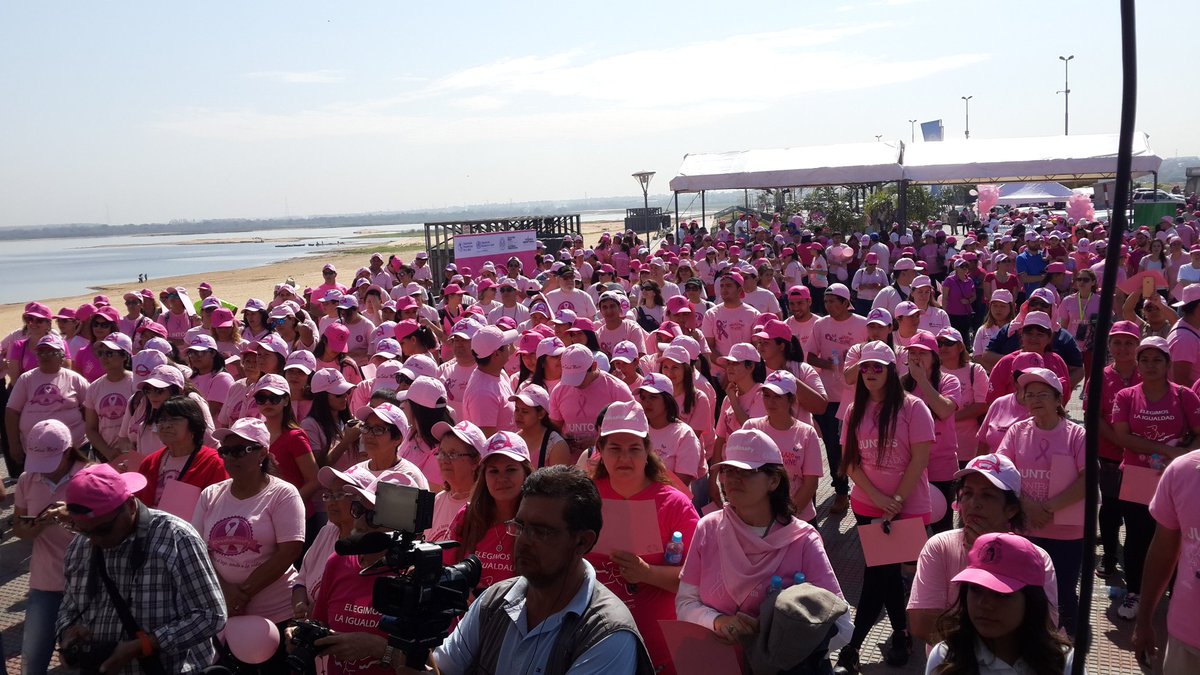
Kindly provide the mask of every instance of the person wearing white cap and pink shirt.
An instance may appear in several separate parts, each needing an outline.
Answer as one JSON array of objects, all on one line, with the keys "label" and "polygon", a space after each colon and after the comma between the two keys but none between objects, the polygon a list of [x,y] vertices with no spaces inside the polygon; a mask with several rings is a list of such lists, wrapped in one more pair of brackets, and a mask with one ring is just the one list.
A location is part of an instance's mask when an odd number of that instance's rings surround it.
[{"label": "person wearing white cap and pink shirt", "polygon": [[[1031,540],[1046,550],[1054,561],[1059,580],[1058,604],[1060,611],[1060,623],[1070,635],[1074,632],[1078,603],[1077,585],[1082,557],[1083,525],[1065,517],[1056,519],[1056,513],[1078,504],[1084,498],[1085,436],[1083,427],[1066,419],[1062,381],[1051,370],[1036,367],[1025,369],[1017,381],[1018,394],[1032,417],[1014,423],[1007,431],[995,452],[1010,458],[1022,475],[1022,502],[1028,521],[1027,532]],[[1056,522],[1068,519],[1066,525]]]},{"label": "person wearing white cap and pink shirt", "polygon": [[811,522],[817,517],[813,501],[819,480],[824,474],[819,437],[811,423],[800,420],[793,415],[799,383],[793,374],[786,370],[777,370],[768,375],[761,388],[765,415],[747,420],[742,429],[758,429],[768,435],[776,444],[780,450],[788,476],[791,492],[790,499],[800,520]]},{"label": "person wearing white cap and pink shirt", "polygon": [[685,345],[673,343],[663,350],[658,360],[659,372],[667,377],[670,381],[679,412],[679,417],[691,427],[699,439],[707,457],[711,452],[715,439],[715,416],[713,399],[700,383],[689,353]]},{"label": "person wearing white cap and pink shirt", "polygon": [[[935,422],[935,439],[931,447],[927,473],[931,485],[942,492],[948,504],[952,500],[953,476],[959,467],[958,437],[955,428],[955,415],[961,404],[962,396],[962,385],[954,375],[943,371],[937,339],[931,333],[921,330],[915,336],[906,349],[908,364],[908,373],[901,377],[902,387],[922,400],[930,410]],[[931,531],[935,533],[947,530],[952,526],[952,514],[948,508],[941,519],[931,524]]]},{"label": "person wearing white cap and pink shirt", "polygon": [[[616,501],[654,501],[658,530],[665,551],[675,532],[680,533],[683,547],[681,561],[686,559],[699,518],[688,494],[673,487],[669,470],[651,447],[652,427],[641,407],[631,402],[616,402],[606,409],[597,448],[600,457],[594,481],[602,499]],[[609,554],[590,553],[586,556],[607,588],[628,606],[650,653],[651,659],[662,673],[675,673],[658,621],[675,619],[676,590],[679,586],[679,564],[668,564],[663,553],[640,556],[621,549],[621,536],[613,542],[616,549]]]},{"label": "person wearing white cap and pink shirt", "polygon": [[[458,513],[467,505],[476,482],[476,473],[486,446],[487,440],[480,429],[468,420],[452,424],[440,422],[434,426],[433,433],[438,442],[437,459],[444,489],[437,493],[434,499],[434,510],[431,527],[425,532],[425,540],[431,542],[445,541],[453,538],[451,526]],[[444,557],[448,563],[456,556],[447,550]]]},{"label": "person wearing white cap and pink shirt", "polygon": [[[293,618],[291,587],[298,575],[292,563],[300,559],[305,538],[305,505],[298,490],[287,481],[268,472],[271,440],[266,426],[259,420],[240,419],[231,428],[214,431],[229,479],[207,487],[199,496],[191,522],[207,544],[210,558],[221,582],[230,616],[247,615],[264,617],[278,625]],[[264,666],[278,668],[283,663],[286,653],[281,648]]]},{"label": "person wearing white cap and pink shirt", "polygon": [[471,350],[471,340],[482,324],[465,318],[454,324],[452,331],[447,339],[452,357],[438,367],[438,373],[446,388],[448,404],[457,409],[461,408],[467,383],[477,367],[475,358]]},{"label": "person wearing white cap and pink shirt", "polygon": [[313,373],[309,387],[312,394],[311,406],[307,416],[300,421],[300,426],[307,436],[315,458],[319,466],[331,466],[342,471],[359,462],[357,449],[361,431],[357,424],[351,424],[353,417],[350,411],[350,393],[355,388],[336,369],[326,368]]},{"label": "person wearing white cap and pink shirt", "polygon": [[957,442],[959,468],[976,455],[977,443],[976,437],[982,416],[987,413],[986,394],[990,380],[984,367],[971,361],[963,336],[956,328],[947,328],[936,335],[941,371],[959,379],[961,397],[958,409],[954,415],[954,431]]},{"label": "person wearing white cap and pink shirt", "polygon": [[[1026,524],[1021,502],[1021,475],[1011,460],[1002,455],[986,454],[972,459],[965,468],[955,473],[954,510],[959,516],[958,528],[932,535],[922,549],[907,606],[910,630],[915,637],[925,642],[930,649],[942,639],[937,618],[953,606],[958,596],[958,584],[952,579],[968,566],[968,553],[978,538],[989,533],[1021,532]],[[1057,621],[1057,579],[1053,563],[1048,554],[1039,548],[1044,568],[1042,587],[1046,593],[1052,619]]]},{"label": "person wearing white cap and pink shirt", "polygon": [[[857,372],[853,397],[842,428],[843,457],[841,465],[835,470],[851,479],[854,485],[849,500],[859,527],[879,518],[886,520],[918,518],[929,524],[931,508],[927,467],[935,432],[933,417],[925,403],[915,396],[905,392],[897,373],[895,352],[883,342],[874,341],[863,346],[860,360],[853,367]],[[854,634],[839,656],[838,665],[856,672],[858,666],[859,650],[882,609],[886,607],[893,631],[885,659],[889,665],[898,666],[907,663],[912,644],[904,611],[904,590],[899,563],[864,568],[862,593],[857,607]]]},{"label": "person wearing white cap and pink shirt", "polygon": [[[641,370],[641,365],[643,358],[640,347],[631,341],[623,341],[615,345],[611,350],[610,367],[610,373],[632,388],[638,384],[644,376]],[[659,359],[663,358],[660,354]]]},{"label": "person wearing white cap and pink shirt", "polygon": [[83,375],[64,367],[66,347],[61,337],[53,332],[38,339],[34,348],[38,367],[20,374],[12,385],[5,412],[10,455],[19,462],[23,457],[23,439],[36,423],[48,419],[58,419],[71,429],[74,444],[79,447],[85,439],[85,426],[83,408],[88,382]]},{"label": "person wearing white cap and pink shirt", "polygon": [[488,438],[481,454],[478,476],[467,505],[463,507],[455,517],[451,526],[452,538],[461,544],[453,550],[456,563],[473,554],[478,557],[482,568],[479,588],[484,589],[497,582],[514,576],[513,557],[514,536],[508,533],[506,523],[515,517],[521,501],[521,488],[525,479],[533,470],[530,463],[529,450],[520,436],[512,432],[500,431]]},{"label": "person wearing white cap and pink shirt", "polygon": [[1168,335],[1167,339],[1172,363],[1171,381],[1189,388],[1200,378],[1200,284],[1185,286],[1178,301],[1171,305],[1178,310],[1180,317]]},{"label": "person wearing white cap and pink shirt", "polygon": [[186,352],[188,364],[192,369],[190,381],[207,403],[212,417],[217,418],[228,396],[229,389],[234,383],[234,378],[224,370],[225,359],[221,356],[214,338],[206,334],[198,334],[189,338]]},{"label": "person wearing white cap and pink shirt", "polygon": [[937,304],[934,297],[933,283],[929,276],[922,275],[915,278],[912,285],[911,300],[917,307],[920,312],[919,328],[935,334],[941,330],[952,326],[948,313]]},{"label": "person wearing white cap and pink shirt", "polygon": [[401,409],[409,421],[409,430],[398,450],[398,455],[414,464],[426,478],[432,492],[441,491],[443,482],[436,457],[437,439],[432,429],[439,423],[453,424],[455,420],[447,408],[447,394],[444,386],[439,380],[419,375],[407,389],[397,394]]},{"label": "person wearing white cap and pink shirt", "polygon": [[46,511],[56,503],[65,501],[66,488],[71,477],[91,462],[73,444],[70,430],[60,421],[51,419],[37,422],[27,436],[25,469],[17,481],[12,522],[13,533],[20,539],[33,542],[30,563],[29,591],[26,602],[23,641],[21,655],[23,673],[46,674],[55,644],[55,620],[63,598],[64,578],[63,560],[68,546],[74,538],[74,533],[66,529]]},{"label": "person wearing white cap and pink shirt", "polygon": [[510,399],[514,404],[514,421],[518,428],[518,433],[531,449],[531,461],[535,470],[542,467],[559,464],[569,464],[574,461],[569,446],[564,438],[554,427],[549,418],[549,404],[550,396],[543,387],[536,384],[525,384]]},{"label": "person wearing white cap and pink shirt", "polygon": [[649,442],[651,451],[661,460],[673,485],[686,494],[691,495],[690,486],[693,480],[705,474],[707,470],[706,458],[700,440],[690,426],[679,419],[678,408],[671,381],[662,373],[652,373],[644,378],[635,391],[637,400],[649,422]]},{"label": "person wearing white cap and pink shirt", "polygon": [[632,401],[633,397],[629,387],[609,373],[599,370],[594,355],[586,346],[576,344],[566,348],[561,358],[562,376],[558,386],[550,393],[550,405],[549,410],[551,421],[562,433],[576,458],[593,446],[597,435],[595,425],[601,409],[616,401]]},{"label": "person wearing white cap and pink shirt", "polygon": [[1006,289],[997,289],[991,296],[987,304],[983,322],[976,330],[972,345],[971,354],[978,355],[985,353],[990,342],[997,335],[1003,327],[1008,325],[1017,314],[1016,307],[1012,293]]},{"label": "person wearing white cap and pink shirt", "polygon": [[310,381],[313,374],[317,369],[315,356],[307,350],[298,350],[289,354],[286,360],[282,374],[288,383],[292,409],[296,420],[301,420],[307,417],[312,404],[311,397]]},{"label": "person wearing white cap and pink shirt", "polygon": [[516,427],[513,421],[513,406],[510,398],[513,394],[512,385],[503,369],[519,336],[516,330],[505,331],[493,326],[486,326],[479,329],[471,339],[471,348],[476,360],[477,369],[470,377],[464,390],[459,415],[474,422],[487,434],[501,430],[514,431]]},{"label": "person wearing white cap and pink shirt", "polygon": [[991,370],[987,400],[989,404],[998,398],[1014,390],[1012,375],[1015,360],[1023,353],[1036,353],[1042,358],[1043,367],[1055,372],[1060,378],[1065,399],[1070,400],[1071,386],[1070,371],[1061,356],[1049,349],[1054,331],[1050,318],[1045,312],[1036,311],[1027,313],[1020,328],[1020,338],[1021,348],[1017,351],[1000,357]]},{"label": "person wearing white cap and pink shirt", "polygon": [[132,374],[128,368],[131,364],[132,348],[131,338],[123,333],[113,333],[94,346],[94,353],[104,367],[106,374],[88,385],[84,400],[84,413],[87,439],[104,460],[114,460],[127,447],[120,442],[120,432],[122,421],[129,408],[129,401],[134,391]]},{"label": "person wearing white cap and pink shirt", "polygon": [[[409,424],[406,416],[398,404],[382,401],[375,405],[359,408],[355,413],[355,418],[361,423],[359,427],[363,446],[367,459],[351,467],[346,473],[365,473],[376,479],[387,473],[401,473],[408,477],[411,483],[422,489],[428,489],[428,482],[423,473],[411,462],[399,456],[398,449],[408,432]],[[387,396],[393,400],[394,396]]]},{"label": "person wearing white cap and pink shirt", "polygon": [[1013,362],[1010,378],[1013,382],[1013,391],[998,398],[987,405],[987,411],[979,424],[976,434],[976,454],[992,453],[996,451],[1008,430],[1015,422],[1031,417],[1029,411],[1025,406],[1015,384],[1024,371],[1033,368],[1041,368],[1043,364],[1042,356],[1031,352],[1021,354]]},{"label": "person wearing white cap and pink shirt", "polygon": [[[829,404],[825,411],[814,418],[825,445],[827,459],[830,467],[840,466],[842,454],[840,439],[841,427],[839,409],[853,393],[844,383],[844,366],[846,353],[852,345],[867,342],[867,318],[852,312],[850,290],[842,284],[831,284],[824,294],[824,305],[827,315],[818,319],[813,328],[813,337],[806,356],[809,363],[819,370]],[[848,507],[849,484],[845,477],[835,473],[832,480],[836,495],[831,511],[836,514],[844,513]]]},{"label": "person wearing white cap and pink shirt", "polygon": [[[279,476],[296,487],[309,509],[309,516],[314,515],[311,500],[319,488],[317,477],[318,466],[307,436],[300,426],[291,405],[290,396],[290,386],[282,376],[268,373],[259,379],[252,391],[252,398],[264,423],[269,431],[271,440],[269,449],[277,468]],[[314,522],[312,529],[314,533],[324,522]]]},{"label": "person wearing white cap and pink shirt", "polygon": [[946,624],[953,627],[933,649],[927,661],[925,672],[929,674],[944,672],[974,672],[983,675],[999,675],[1006,673],[1068,674],[1072,672],[1073,653],[1068,639],[1055,630],[1050,622],[1051,610],[1044,588],[1044,568],[1041,553],[1034,544],[1019,535],[1007,533],[990,533],[978,537],[969,554],[967,567],[952,579],[959,584],[957,600]]},{"label": "person wearing white cap and pink shirt", "polygon": [[780,450],[768,435],[756,429],[742,429],[730,435],[724,462],[712,466],[724,495],[725,507],[701,518],[685,560],[676,597],[677,618],[711,629],[720,640],[731,644],[755,637],[759,630],[758,613],[774,575],[791,581],[797,573],[804,575],[806,581],[842,597],[841,588],[829,562],[820,534],[810,525],[795,517],[790,497],[792,489]]},{"label": "person wearing white cap and pink shirt", "polygon": [[615,346],[627,341],[637,345],[645,344],[646,333],[637,322],[626,317],[621,304],[624,295],[616,291],[606,291],[599,296],[599,311],[602,323],[596,328],[597,339],[601,350],[612,358]]},{"label": "person wearing white cap and pink shirt", "polygon": [[[1128,472],[1134,468],[1160,471],[1176,458],[1200,446],[1200,400],[1193,390],[1170,381],[1169,376],[1172,362],[1166,340],[1153,336],[1142,339],[1135,353],[1140,382],[1118,391],[1112,400],[1111,427],[1116,444],[1123,449],[1121,471]],[[1126,620],[1135,618],[1141,591],[1143,564],[1155,530],[1154,520],[1146,504],[1132,499],[1120,499],[1120,509],[1127,533],[1123,547],[1127,594],[1118,610],[1118,615]]]}]

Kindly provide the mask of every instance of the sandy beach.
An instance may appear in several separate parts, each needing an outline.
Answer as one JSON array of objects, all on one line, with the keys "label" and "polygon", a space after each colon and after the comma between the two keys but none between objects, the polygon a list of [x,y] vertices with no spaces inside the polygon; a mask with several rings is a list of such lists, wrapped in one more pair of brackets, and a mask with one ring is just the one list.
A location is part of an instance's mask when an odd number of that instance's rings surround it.
[{"label": "sandy beach", "polygon": [[[182,286],[194,295],[200,282],[208,282],[213,286],[215,295],[240,306],[250,297],[268,300],[274,285],[289,279],[295,280],[300,288],[319,285],[322,281],[320,271],[324,264],[333,263],[339,270],[339,280],[345,281],[351,278],[358,267],[367,265],[372,252],[379,251],[386,255],[394,253],[407,260],[424,248],[424,233],[410,233],[390,239],[375,235],[363,237],[361,241],[347,240],[347,248],[315,256],[291,259],[280,262],[235,270],[157,278],[139,285],[135,274],[128,283],[96,286],[89,293],[66,297],[45,298],[36,296],[36,288],[31,284],[29,301],[35,300],[45,303],[55,312],[64,307],[74,308],[93,299],[97,294],[105,294],[122,311],[120,296],[127,291],[148,288],[158,291],[166,287]],[[24,302],[0,305],[0,330],[7,332],[19,327]],[[582,233],[588,243],[594,243],[601,232],[623,229],[623,221],[606,221],[582,224]]]}]

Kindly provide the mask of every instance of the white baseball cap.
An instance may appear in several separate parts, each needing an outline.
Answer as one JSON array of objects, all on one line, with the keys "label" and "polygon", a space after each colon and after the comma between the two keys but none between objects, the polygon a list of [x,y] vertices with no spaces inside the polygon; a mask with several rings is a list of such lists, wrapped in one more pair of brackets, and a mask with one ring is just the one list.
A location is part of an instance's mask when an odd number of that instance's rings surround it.
[{"label": "white baseball cap", "polygon": [[587,347],[581,344],[575,344],[566,348],[561,357],[561,367],[562,373],[559,385],[573,386],[577,387],[582,383],[595,361],[593,354]]},{"label": "white baseball cap", "polygon": [[479,358],[485,358],[490,356],[502,347],[514,343],[519,337],[519,333],[515,330],[504,331],[494,326],[486,326],[479,329],[471,339],[472,352]]},{"label": "white baseball cap", "polygon": [[629,433],[643,438],[648,436],[650,429],[645,412],[641,406],[635,402],[619,401],[609,405],[606,410],[599,431],[600,437],[615,433]]},{"label": "white baseball cap", "polygon": [[762,431],[755,429],[741,429],[732,433],[728,438],[724,450],[726,459],[713,467],[728,466],[748,470],[757,469],[767,464],[783,464],[782,455],[776,443]]}]

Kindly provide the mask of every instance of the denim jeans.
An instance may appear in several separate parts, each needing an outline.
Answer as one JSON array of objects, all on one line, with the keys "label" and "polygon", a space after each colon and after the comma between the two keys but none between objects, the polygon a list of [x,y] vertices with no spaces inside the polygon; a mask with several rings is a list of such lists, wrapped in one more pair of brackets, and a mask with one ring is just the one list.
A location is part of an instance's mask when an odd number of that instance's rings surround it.
[{"label": "denim jeans", "polygon": [[63,596],[62,592],[45,591],[30,589],[26,606],[22,650],[22,673],[29,675],[43,675],[47,672],[56,641],[55,629],[56,619]]},{"label": "denim jeans", "polygon": [[850,490],[848,478],[838,475],[842,457],[842,449],[840,440],[841,430],[841,421],[836,418],[840,406],[840,402],[829,402],[825,412],[819,415],[814,415],[814,421],[822,437],[825,448],[832,484],[838,495],[848,495]]},{"label": "denim jeans", "polygon": [[1079,602],[1078,585],[1083,554],[1082,540],[1061,540],[1036,537],[1029,540],[1043,548],[1049,555],[1054,566],[1058,585],[1058,598],[1059,624],[1072,636],[1075,631]]}]

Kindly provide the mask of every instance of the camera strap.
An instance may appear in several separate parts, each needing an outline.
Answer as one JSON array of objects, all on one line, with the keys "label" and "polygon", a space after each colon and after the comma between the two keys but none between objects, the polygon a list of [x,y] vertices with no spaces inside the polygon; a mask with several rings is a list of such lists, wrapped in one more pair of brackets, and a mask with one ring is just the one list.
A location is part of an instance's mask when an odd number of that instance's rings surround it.
[{"label": "camera strap", "polygon": [[[128,637],[133,640],[140,640],[145,633],[139,627],[127,603],[108,574],[103,554],[101,549],[93,547],[92,556],[92,562],[104,585],[116,610]],[[158,654],[151,654],[150,656],[138,658],[143,670],[149,675],[167,675]]]}]

